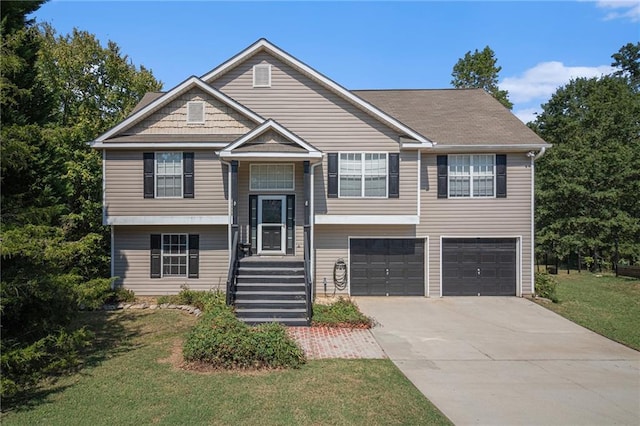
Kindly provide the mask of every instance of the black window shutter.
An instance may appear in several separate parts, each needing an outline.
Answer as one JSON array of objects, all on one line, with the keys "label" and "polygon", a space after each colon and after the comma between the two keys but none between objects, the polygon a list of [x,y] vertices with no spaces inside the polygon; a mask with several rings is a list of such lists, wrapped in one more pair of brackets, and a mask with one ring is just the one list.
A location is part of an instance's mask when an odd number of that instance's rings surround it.
[{"label": "black window shutter", "polygon": [[399,198],[399,153],[389,153],[389,185],[388,198]]},{"label": "black window shutter", "polygon": [[504,154],[496,155],[496,198],[507,198],[507,156]]},{"label": "black window shutter", "polygon": [[154,198],[154,170],[155,166],[154,161],[154,152],[144,152],[143,155],[144,181],[144,198]]},{"label": "black window shutter", "polygon": [[199,235],[195,234],[190,234],[188,242],[189,247],[188,256],[189,256],[188,263],[188,278],[199,278]]},{"label": "black window shutter", "polygon": [[258,211],[258,204],[257,206],[258,199],[257,195],[249,195],[249,215],[250,233],[251,253],[256,255],[257,251],[257,233]]},{"label": "black window shutter", "polygon": [[328,198],[338,198],[338,153],[328,153],[328,195],[327,193]]},{"label": "black window shutter", "polygon": [[448,198],[448,159],[446,155],[438,155],[437,158],[437,198]]},{"label": "black window shutter", "polygon": [[295,220],[295,195],[287,195],[286,202],[286,254],[290,255],[294,254]]},{"label": "black window shutter", "polygon": [[194,198],[194,152],[183,152],[183,198]]},{"label": "black window shutter", "polygon": [[161,278],[161,234],[150,234],[150,278]]}]

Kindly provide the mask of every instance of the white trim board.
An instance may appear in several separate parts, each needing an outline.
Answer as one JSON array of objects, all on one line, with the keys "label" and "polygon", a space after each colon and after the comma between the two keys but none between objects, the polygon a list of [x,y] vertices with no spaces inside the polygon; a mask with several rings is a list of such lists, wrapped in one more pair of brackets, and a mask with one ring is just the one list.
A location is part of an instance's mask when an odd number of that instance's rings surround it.
[{"label": "white trim board", "polygon": [[370,225],[414,225],[419,224],[419,216],[415,215],[319,215],[315,214],[314,220],[315,224],[329,224],[342,225],[347,224]]},{"label": "white trim board", "polygon": [[228,145],[224,142],[121,142],[95,142],[90,146],[95,149],[177,149],[220,149]]},{"label": "white trim board", "polygon": [[262,38],[241,52],[201,77],[201,79],[209,83],[218,77],[253,55],[260,51],[265,51],[274,56],[278,59],[299,70],[316,80],[337,94],[393,128],[402,132],[413,138],[424,147],[430,147],[434,144],[425,137],[351,92],[345,88],[284,51],[265,39]]},{"label": "white trim board", "polygon": [[231,222],[229,216],[223,215],[213,215],[211,216],[106,216],[103,225],[227,225]]},{"label": "white trim board", "polygon": [[275,161],[281,161],[282,159],[299,160],[322,159],[322,152],[310,152],[306,154],[300,153],[259,152],[243,152],[239,153],[224,151],[220,151],[220,158],[227,159],[258,159],[261,161],[268,159]]}]

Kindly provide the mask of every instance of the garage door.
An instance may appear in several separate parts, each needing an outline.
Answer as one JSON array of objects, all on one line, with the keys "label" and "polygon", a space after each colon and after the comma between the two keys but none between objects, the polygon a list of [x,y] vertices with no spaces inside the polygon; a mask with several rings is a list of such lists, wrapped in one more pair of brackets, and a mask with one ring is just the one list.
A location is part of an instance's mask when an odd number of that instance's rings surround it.
[{"label": "garage door", "polygon": [[516,261],[516,251],[517,243],[515,238],[448,238],[442,240],[442,284],[444,296],[475,296],[479,295],[510,296],[516,295],[517,270]]},{"label": "garage door", "polygon": [[381,296],[423,296],[425,291],[424,276],[424,255],[425,251],[424,239],[409,239],[367,238],[367,239],[350,239],[350,283],[352,295]]}]

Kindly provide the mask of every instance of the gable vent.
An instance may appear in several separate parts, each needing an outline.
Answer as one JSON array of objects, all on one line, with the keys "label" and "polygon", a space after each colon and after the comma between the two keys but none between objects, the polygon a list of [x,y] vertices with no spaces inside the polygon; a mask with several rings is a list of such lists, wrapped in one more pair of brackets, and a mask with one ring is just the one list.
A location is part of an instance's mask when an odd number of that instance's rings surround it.
[{"label": "gable vent", "polygon": [[267,64],[260,64],[253,67],[253,87],[271,87],[271,65]]},{"label": "gable vent", "polygon": [[204,102],[200,101],[193,101],[187,103],[187,123],[204,123],[205,121],[204,111],[205,107]]}]

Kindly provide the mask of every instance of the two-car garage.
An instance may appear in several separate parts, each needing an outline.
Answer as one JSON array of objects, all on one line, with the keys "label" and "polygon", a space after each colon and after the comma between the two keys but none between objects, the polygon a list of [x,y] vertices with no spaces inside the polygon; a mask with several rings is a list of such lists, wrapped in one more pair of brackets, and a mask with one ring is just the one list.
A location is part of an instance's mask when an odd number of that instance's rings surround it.
[{"label": "two-car garage", "polygon": [[[517,292],[518,270],[518,238],[440,238],[441,295],[446,296],[515,296]],[[427,238],[349,238],[350,294],[356,296],[426,296],[426,262]]]}]

